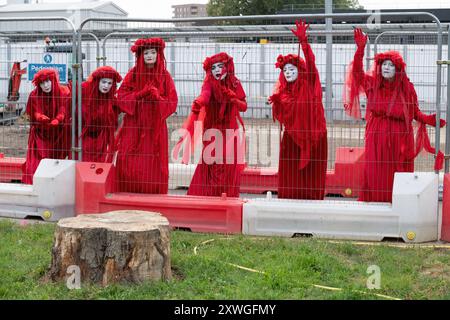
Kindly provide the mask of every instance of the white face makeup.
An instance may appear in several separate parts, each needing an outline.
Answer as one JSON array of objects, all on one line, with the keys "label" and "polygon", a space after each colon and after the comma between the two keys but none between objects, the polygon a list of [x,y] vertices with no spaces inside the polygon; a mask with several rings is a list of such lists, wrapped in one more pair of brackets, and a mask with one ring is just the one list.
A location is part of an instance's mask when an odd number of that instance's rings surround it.
[{"label": "white face makeup", "polygon": [[51,80],[47,80],[45,81],[44,81],[40,83],[40,87],[44,93],[50,93],[52,90],[52,82]]},{"label": "white face makeup", "polygon": [[143,53],[144,61],[146,65],[153,65],[156,63],[157,55],[157,50],[153,48],[149,49],[145,49]]},{"label": "white face makeup", "polygon": [[222,75],[222,73],[224,69],[224,63],[220,62],[216,63],[215,62],[212,66],[211,71],[212,74],[216,80],[224,80],[227,75],[227,73],[225,71]]},{"label": "white face makeup", "polygon": [[99,82],[99,91],[104,94],[105,94],[109,93],[112,87],[113,83],[113,79],[107,78],[101,78]]},{"label": "white face makeup", "polygon": [[388,80],[393,79],[395,75],[396,69],[395,71],[395,66],[391,60],[386,60],[384,61],[383,62],[381,68],[382,77]]},{"label": "white face makeup", "polygon": [[283,73],[287,82],[293,82],[297,80],[298,76],[298,68],[292,64],[289,64],[289,63],[285,65],[283,69]]}]

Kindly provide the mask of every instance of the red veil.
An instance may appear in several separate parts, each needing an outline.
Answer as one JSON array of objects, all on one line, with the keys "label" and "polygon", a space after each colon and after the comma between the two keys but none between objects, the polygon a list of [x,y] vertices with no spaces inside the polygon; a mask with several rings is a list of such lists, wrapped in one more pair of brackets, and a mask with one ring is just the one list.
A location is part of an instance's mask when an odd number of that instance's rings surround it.
[{"label": "red veil", "polygon": [[[166,69],[166,60],[164,54],[165,43],[163,39],[159,38],[150,38],[148,39],[138,39],[132,47],[131,50],[135,54],[136,60],[136,64],[133,76],[135,77],[134,79],[137,86],[136,91],[143,89],[145,85],[149,83],[157,88],[161,91],[163,90],[163,82],[161,77],[163,76]],[[155,64],[154,68],[149,69],[145,64],[143,53],[147,49],[157,49],[157,60]]]},{"label": "red veil", "polygon": [[[416,92],[414,86],[406,74],[406,64],[398,51],[388,51],[386,52],[377,54],[374,59],[374,63],[370,71],[365,75],[361,65],[355,66],[358,62],[352,61],[348,69],[344,91],[344,107],[348,115],[361,120],[360,99],[360,94],[365,92],[365,88],[372,88],[376,92],[382,85],[383,79],[381,71],[382,63],[386,60],[391,60],[395,66],[396,70],[394,82],[394,86],[396,86],[400,96],[403,101],[403,111],[406,127],[409,131],[411,122],[414,118],[419,121],[420,125],[415,138],[414,154],[410,155],[410,160],[414,159],[419,153],[423,149],[430,153],[435,154],[436,150],[431,145],[428,134],[426,130],[426,124],[432,124],[431,116],[423,115],[418,108],[418,101]],[[435,162],[434,170],[439,170],[443,168],[444,154],[439,150]],[[368,122],[371,115],[369,113],[365,115]],[[414,108],[414,110],[409,109]]]}]

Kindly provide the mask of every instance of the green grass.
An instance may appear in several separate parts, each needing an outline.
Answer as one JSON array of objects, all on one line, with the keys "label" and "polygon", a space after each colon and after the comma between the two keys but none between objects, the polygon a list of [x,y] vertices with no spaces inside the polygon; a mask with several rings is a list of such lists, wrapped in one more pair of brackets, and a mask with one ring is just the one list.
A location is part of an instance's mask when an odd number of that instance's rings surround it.
[{"label": "green grass", "polygon": [[[46,283],[41,280],[50,263],[54,228],[53,224],[42,224],[23,226],[4,220],[0,222],[0,299],[383,299],[372,294],[377,293],[403,299],[450,299],[450,250],[423,248],[406,249],[383,246],[358,246],[349,242],[336,244],[323,240],[310,239],[258,238],[239,235],[231,236],[182,232],[171,232],[172,266],[174,270],[174,279],[169,282],[151,282],[139,285],[116,285],[105,288],[93,285],[83,284],[81,290],[68,290],[64,283]],[[367,269],[371,265],[378,265],[381,270],[381,290],[370,290],[366,289]],[[342,288],[342,291],[331,291],[317,288],[312,285]],[[239,269],[230,263],[264,272],[260,273]],[[214,241],[201,245],[205,241],[210,239]],[[196,246],[198,255],[193,254]]]}]

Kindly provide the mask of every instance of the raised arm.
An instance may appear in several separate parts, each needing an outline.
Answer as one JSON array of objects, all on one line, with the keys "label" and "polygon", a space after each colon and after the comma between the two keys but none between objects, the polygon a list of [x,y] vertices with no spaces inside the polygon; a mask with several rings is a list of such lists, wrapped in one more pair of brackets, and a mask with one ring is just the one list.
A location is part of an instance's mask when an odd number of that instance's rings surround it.
[{"label": "raised arm", "polygon": [[355,86],[361,87],[366,90],[371,79],[371,77],[364,72],[363,65],[363,60],[365,51],[365,47],[367,42],[368,36],[359,28],[354,29],[354,40],[357,46],[357,49],[355,53],[352,68],[352,75]]},{"label": "raised arm", "polygon": [[315,62],[315,56],[308,42],[307,30],[308,30],[310,25],[301,20],[298,21],[296,21],[296,29],[291,29],[292,33],[296,36],[302,48],[305,58],[307,77],[308,82],[314,86],[316,81],[320,81],[318,78],[318,73]]}]

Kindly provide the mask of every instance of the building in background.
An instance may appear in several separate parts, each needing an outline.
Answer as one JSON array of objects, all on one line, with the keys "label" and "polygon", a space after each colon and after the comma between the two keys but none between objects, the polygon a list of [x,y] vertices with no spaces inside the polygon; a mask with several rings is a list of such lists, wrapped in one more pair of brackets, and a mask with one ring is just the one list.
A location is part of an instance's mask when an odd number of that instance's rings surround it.
[{"label": "building in background", "polygon": [[[6,4],[0,6],[0,18],[5,18],[18,17],[22,18],[33,17],[62,17],[69,18],[76,26],[85,19],[92,18],[126,18],[128,13],[111,1],[87,0],[76,2],[69,2],[61,1],[61,3],[40,3],[35,0],[7,0]],[[39,31],[54,30],[67,31],[68,28],[66,24],[59,22],[22,22],[18,23],[10,22],[12,23],[2,22],[1,27],[2,32],[6,31],[10,32],[12,31],[29,32],[39,30]],[[95,24],[93,23],[87,26],[91,29],[95,29]],[[107,27],[103,22],[100,27],[103,29]],[[118,26],[111,23],[110,28]]]},{"label": "building in background", "polygon": [[[180,5],[174,5],[172,6],[173,10],[173,18],[189,18],[206,17],[207,15],[207,8],[206,10],[207,5],[205,4],[184,4]],[[180,26],[192,26],[193,24],[194,23],[190,23],[186,22],[188,23],[178,23],[175,25]]]}]

